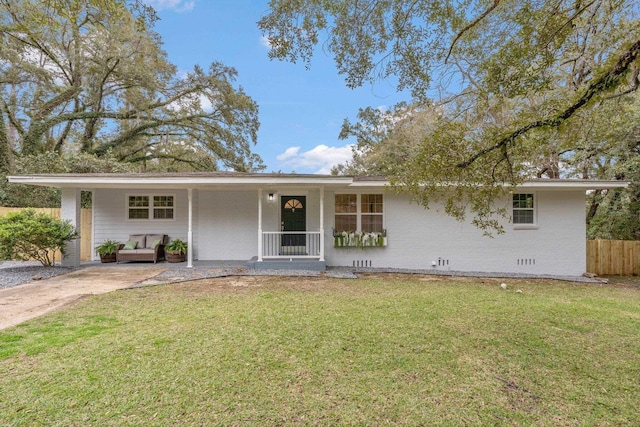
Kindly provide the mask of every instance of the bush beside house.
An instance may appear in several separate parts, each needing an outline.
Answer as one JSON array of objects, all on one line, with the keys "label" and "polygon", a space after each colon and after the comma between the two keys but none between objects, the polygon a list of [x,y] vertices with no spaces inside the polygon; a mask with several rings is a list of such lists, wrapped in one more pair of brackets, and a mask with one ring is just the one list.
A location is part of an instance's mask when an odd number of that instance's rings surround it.
[{"label": "bush beside house", "polygon": [[4,217],[0,217],[0,259],[5,260],[15,259],[20,260],[36,260],[45,266],[53,266],[56,252],[63,254],[67,244],[70,240],[78,238],[79,234],[70,222],[61,220],[46,214],[37,212],[32,209],[25,209],[19,212],[9,213]]}]

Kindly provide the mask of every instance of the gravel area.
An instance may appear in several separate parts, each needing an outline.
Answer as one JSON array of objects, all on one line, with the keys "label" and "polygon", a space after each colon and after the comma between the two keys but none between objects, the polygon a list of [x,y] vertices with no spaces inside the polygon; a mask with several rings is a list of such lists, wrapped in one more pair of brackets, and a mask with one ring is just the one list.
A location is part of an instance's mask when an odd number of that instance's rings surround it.
[{"label": "gravel area", "polygon": [[[549,279],[576,282],[591,283],[603,283],[602,279],[577,276],[543,275],[473,272],[397,269],[363,268],[343,267],[330,267],[323,272],[304,270],[264,270],[233,266],[196,266],[187,269],[183,264],[175,267],[171,266],[165,271],[154,278],[155,280],[171,282],[178,282],[208,278],[232,276],[289,276],[306,277],[357,278],[359,274],[368,273],[393,273],[467,277],[486,277],[510,279]],[[36,280],[49,278],[74,271],[74,269],[59,266],[51,267],[44,267],[39,262],[27,261],[0,261],[0,289],[14,286]]]},{"label": "gravel area", "polygon": [[374,268],[334,267],[328,267],[325,272],[302,270],[269,270],[251,269],[240,267],[217,267],[195,266],[191,269],[182,266],[165,271],[153,279],[166,280],[174,282],[229,276],[287,276],[310,277],[324,277],[357,279],[359,274],[370,273],[389,273],[468,277],[478,277],[512,279],[546,279],[586,283],[603,283],[603,279],[591,278],[583,276],[540,275],[513,273],[497,273],[452,271],[408,269]]},{"label": "gravel area", "polygon": [[416,274],[444,276],[469,277],[473,277],[515,279],[545,279],[585,283],[606,283],[606,279],[600,278],[593,278],[585,276],[546,275],[540,275],[520,273],[482,272],[470,272],[458,271],[436,270],[404,269],[380,268],[353,268],[351,269],[355,274],[368,272],[371,273],[393,273]]},{"label": "gravel area", "polygon": [[59,266],[49,267],[43,266],[40,262],[34,261],[0,261],[0,289],[18,285],[36,280],[40,280],[71,272],[73,269]]},{"label": "gravel area", "polygon": [[328,268],[325,272],[302,270],[253,269],[241,267],[217,267],[195,266],[191,268],[181,266],[176,268],[172,268],[154,277],[154,280],[166,280],[176,282],[218,277],[235,276],[272,276],[305,277],[318,277],[349,278],[354,279],[358,277],[351,269]]}]

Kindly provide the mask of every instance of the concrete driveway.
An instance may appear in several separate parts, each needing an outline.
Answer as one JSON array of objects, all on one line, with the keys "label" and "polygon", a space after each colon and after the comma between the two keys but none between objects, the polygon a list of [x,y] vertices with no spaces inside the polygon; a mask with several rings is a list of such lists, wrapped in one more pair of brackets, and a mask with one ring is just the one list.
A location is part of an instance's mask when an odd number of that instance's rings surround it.
[{"label": "concrete driveway", "polygon": [[83,297],[87,295],[95,295],[133,287],[143,282],[148,282],[154,277],[162,273],[168,269],[155,266],[92,266],[83,268],[70,273],[43,280],[3,289],[0,289],[0,330],[17,325],[27,320],[46,314]]}]

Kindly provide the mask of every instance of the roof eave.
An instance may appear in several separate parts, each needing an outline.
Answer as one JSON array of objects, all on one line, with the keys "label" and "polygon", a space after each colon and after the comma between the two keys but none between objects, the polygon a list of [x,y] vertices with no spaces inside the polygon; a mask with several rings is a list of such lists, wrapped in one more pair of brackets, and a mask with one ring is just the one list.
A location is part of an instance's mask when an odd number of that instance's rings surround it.
[{"label": "roof eave", "polygon": [[247,187],[255,188],[274,185],[293,186],[349,185],[352,181],[352,177],[332,177],[324,176],[320,177],[304,176],[277,176],[217,177],[197,177],[193,176],[177,177],[111,176],[85,176],[26,175],[22,176],[7,176],[8,181],[12,183],[63,188],[194,188],[212,186]]}]

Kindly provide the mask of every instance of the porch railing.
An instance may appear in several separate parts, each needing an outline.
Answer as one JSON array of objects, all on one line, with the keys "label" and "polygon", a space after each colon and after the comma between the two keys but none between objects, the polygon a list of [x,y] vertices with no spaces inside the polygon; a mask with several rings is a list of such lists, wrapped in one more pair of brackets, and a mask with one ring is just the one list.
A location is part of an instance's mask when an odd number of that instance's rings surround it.
[{"label": "porch railing", "polygon": [[321,235],[320,231],[310,231],[296,232],[288,231],[286,232],[262,232],[262,258],[266,259],[289,258],[321,258]]}]

